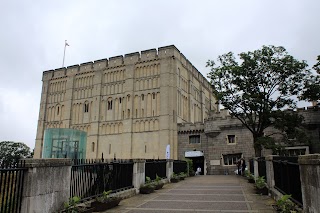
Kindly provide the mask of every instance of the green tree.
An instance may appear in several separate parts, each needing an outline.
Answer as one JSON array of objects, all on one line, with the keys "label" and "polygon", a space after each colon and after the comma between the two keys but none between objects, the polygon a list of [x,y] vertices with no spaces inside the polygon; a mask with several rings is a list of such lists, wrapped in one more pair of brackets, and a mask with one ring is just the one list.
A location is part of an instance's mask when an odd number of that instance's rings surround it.
[{"label": "green tree", "polygon": [[240,53],[237,59],[232,52],[219,56],[217,60],[217,64],[212,60],[207,61],[207,65],[211,70],[208,76],[211,80],[211,83],[216,97],[223,106],[231,112],[231,114],[241,121],[243,125],[251,131],[253,137],[256,156],[261,156],[262,147],[269,145],[265,142],[271,140],[260,140],[263,138],[265,129],[271,126],[277,126],[277,124],[284,123],[282,118],[292,115],[292,120],[297,119],[291,123],[300,122],[298,117],[292,114],[284,112],[283,109],[296,107],[297,100],[293,97],[300,97],[309,90],[306,86],[310,84],[316,77],[308,68],[306,61],[300,61],[289,55],[284,47],[268,46],[262,46],[262,48],[257,50]]},{"label": "green tree", "polygon": [[1,142],[0,143],[0,164],[9,164],[13,163],[18,162],[19,159],[31,157],[31,154],[30,149],[26,144],[19,142],[7,141],[3,141]]},{"label": "green tree", "polygon": [[[305,88],[301,97],[299,99],[311,101],[316,101],[320,100],[320,76],[318,75],[307,82],[306,83]],[[317,62],[313,67],[314,70],[319,74],[320,74],[320,55],[318,56],[317,57]]]}]

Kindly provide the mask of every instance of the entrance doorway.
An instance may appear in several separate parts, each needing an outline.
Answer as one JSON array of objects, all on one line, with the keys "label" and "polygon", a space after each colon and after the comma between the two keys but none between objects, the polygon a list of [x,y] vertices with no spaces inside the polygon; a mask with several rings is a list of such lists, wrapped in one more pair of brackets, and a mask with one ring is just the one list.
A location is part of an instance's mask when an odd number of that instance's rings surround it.
[{"label": "entrance doorway", "polygon": [[204,175],[204,156],[201,156],[197,157],[188,157],[188,159],[191,159],[193,163],[193,169],[196,173],[198,167],[202,168],[201,169],[201,174],[199,175]]}]

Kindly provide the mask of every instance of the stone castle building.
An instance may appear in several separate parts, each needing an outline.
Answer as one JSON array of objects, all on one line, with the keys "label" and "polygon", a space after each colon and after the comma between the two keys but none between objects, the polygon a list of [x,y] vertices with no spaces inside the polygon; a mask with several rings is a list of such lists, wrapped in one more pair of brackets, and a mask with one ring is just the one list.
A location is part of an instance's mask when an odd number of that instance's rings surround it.
[{"label": "stone castle building", "polygon": [[[236,163],[240,158],[244,158],[247,162],[255,156],[252,133],[236,118],[231,116],[226,109],[219,112],[211,112],[209,117],[204,122],[188,123],[182,123],[178,125],[178,158],[182,159],[186,157],[192,159],[194,164],[194,168],[201,167],[205,174],[233,174],[236,168]],[[303,125],[310,140],[309,144],[308,142],[285,148],[289,155],[296,155],[312,153],[320,153],[320,108],[316,106],[306,108],[299,108],[295,111],[299,114],[304,117]],[[262,150],[262,155],[265,156],[272,154],[272,150]],[[276,131],[272,128],[268,128],[265,132],[268,134]]]},{"label": "stone castle building", "polygon": [[105,158],[156,158],[165,158],[167,145],[170,145],[170,158],[178,159],[178,123],[192,123],[203,122],[208,116],[210,110],[214,110],[215,101],[212,93],[210,84],[174,45],[143,51],[109,58],[43,72],[43,83],[34,157],[39,158],[43,157],[44,135],[45,129],[58,128],[66,128],[80,130],[87,132],[86,153],[85,158],[100,158],[103,152]]}]

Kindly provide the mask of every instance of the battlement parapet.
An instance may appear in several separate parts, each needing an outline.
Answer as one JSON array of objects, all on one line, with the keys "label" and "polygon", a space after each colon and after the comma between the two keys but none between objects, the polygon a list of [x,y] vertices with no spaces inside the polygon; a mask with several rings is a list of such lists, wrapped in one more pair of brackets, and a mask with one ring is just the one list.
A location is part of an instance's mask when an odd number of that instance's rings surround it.
[{"label": "battlement parapet", "polygon": [[66,71],[66,75],[68,76],[72,76],[79,72],[80,66],[78,65],[71,65],[73,66],[68,66]]},{"label": "battlement parapet", "polygon": [[104,68],[108,67],[108,59],[102,59],[94,61],[93,66],[94,71],[100,70]]},{"label": "battlement parapet", "polygon": [[142,61],[146,61],[152,59],[154,59],[158,57],[157,50],[155,49],[151,49],[149,50],[141,51],[141,59]]},{"label": "battlement parapet", "polygon": [[133,64],[138,62],[139,60],[140,62],[140,54],[139,52],[135,52],[133,53],[125,54],[124,61],[125,64]]},{"label": "battlement parapet", "polygon": [[192,74],[196,78],[208,88],[210,89],[211,87],[210,83],[207,80],[191,63],[173,44],[168,46],[160,47],[158,49],[152,48],[154,49],[144,50],[140,52],[134,52],[129,54],[121,55],[104,59],[97,60],[93,62],[92,61],[80,64],[81,65],[72,65],[72,66],[55,69],[52,74],[47,71],[43,72],[43,79],[49,80],[58,76],[69,76],[76,75],[77,73],[97,71],[101,70],[105,68],[109,68],[123,66],[138,63],[166,58],[171,57],[177,58]]},{"label": "battlement parapet", "polygon": [[109,58],[109,62],[108,67],[112,67],[121,66],[124,64],[123,56],[122,55],[118,55],[120,56],[117,56]]},{"label": "battlement parapet", "polygon": [[196,122],[198,123],[179,123],[178,126],[178,132],[182,132],[199,131],[201,132],[204,131],[204,127],[205,127],[204,123],[200,122]]},{"label": "battlement parapet", "polygon": [[66,68],[64,66],[63,68],[59,68],[54,70],[52,78],[60,78],[65,76],[66,72]]},{"label": "battlement parapet", "polygon": [[87,72],[92,70],[93,68],[93,62],[88,62],[80,64],[79,71],[80,72]]},{"label": "battlement parapet", "polygon": [[42,77],[42,81],[49,80],[52,78],[54,71],[55,70],[46,70],[48,71],[44,71]]}]

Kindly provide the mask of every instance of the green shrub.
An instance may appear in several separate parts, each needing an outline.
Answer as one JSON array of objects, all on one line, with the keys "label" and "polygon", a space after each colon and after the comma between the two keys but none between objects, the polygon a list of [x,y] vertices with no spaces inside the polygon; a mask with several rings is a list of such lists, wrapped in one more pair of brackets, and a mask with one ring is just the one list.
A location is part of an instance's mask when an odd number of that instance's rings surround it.
[{"label": "green shrub", "polygon": [[262,188],[266,187],[267,184],[266,184],[264,176],[260,177],[257,177],[255,183],[255,187],[259,189],[264,189]]},{"label": "green shrub", "polygon": [[276,204],[279,210],[281,210],[282,213],[293,213],[297,212],[296,209],[296,205],[289,199],[293,196],[289,195],[283,195],[277,202]]}]

